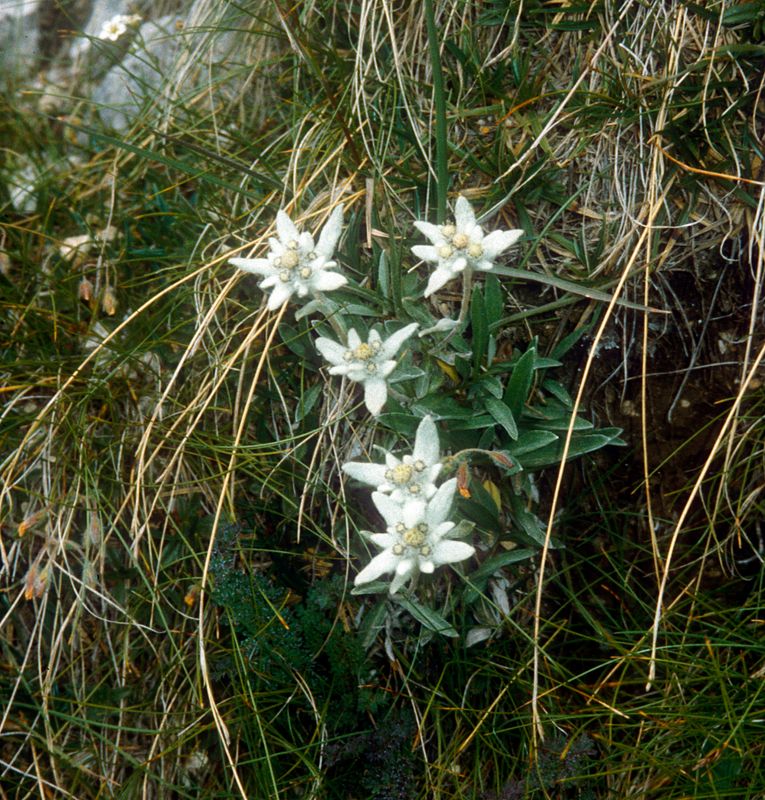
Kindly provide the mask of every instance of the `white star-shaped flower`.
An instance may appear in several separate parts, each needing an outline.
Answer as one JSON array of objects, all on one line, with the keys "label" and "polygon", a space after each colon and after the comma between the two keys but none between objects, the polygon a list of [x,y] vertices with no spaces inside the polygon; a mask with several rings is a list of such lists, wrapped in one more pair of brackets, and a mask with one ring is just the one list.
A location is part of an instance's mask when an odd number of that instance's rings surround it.
[{"label": "white star-shaped flower", "polygon": [[457,480],[453,478],[443,484],[428,502],[416,501],[400,504],[387,495],[378,492],[372,493],[372,499],[387,524],[387,533],[368,534],[370,540],[382,550],[356,577],[354,582],[357,586],[374,581],[385,573],[395,573],[389,589],[391,594],[397,592],[408,580],[417,576],[420,572],[430,574],[440,565],[459,562],[473,555],[476,549],[467,543],[448,538],[456,525],[447,519],[456,487]]},{"label": "white star-shaped flower", "polygon": [[425,292],[425,297],[440,289],[450,280],[468,267],[481,271],[491,270],[497,257],[514,244],[523,235],[523,231],[518,229],[506,231],[498,230],[485,234],[477,223],[473,209],[465,198],[460,196],[455,203],[455,222],[439,226],[423,221],[417,221],[413,224],[431,241],[432,245],[418,245],[410,248],[418,258],[437,265],[430,277]]},{"label": "white star-shaped flower", "polygon": [[392,500],[401,504],[414,499],[422,499],[429,500],[436,492],[435,481],[441,470],[439,439],[436,427],[431,417],[427,416],[421,421],[416,432],[414,448],[411,455],[405,455],[400,459],[385,451],[385,464],[376,464],[356,462],[345,463],[342,468],[344,472],[357,480],[375,487],[379,493],[389,494]]},{"label": "white star-shaped flower", "polygon": [[387,399],[387,378],[395,368],[396,362],[393,358],[403,344],[417,329],[419,323],[411,323],[398,331],[383,341],[377,331],[371,331],[367,342],[362,342],[354,328],[348,331],[348,345],[344,346],[326,337],[319,337],[316,341],[316,347],[326,360],[332,365],[329,370],[332,375],[345,375],[349,380],[363,384],[365,392],[365,403],[369,411],[375,416],[379,414]]},{"label": "white star-shaped flower", "polygon": [[329,269],[338,265],[331,259],[342,231],[343,209],[341,205],[335,208],[321,232],[317,244],[309,232],[300,233],[285,212],[281,210],[277,213],[276,224],[278,238],[269,238],[270,249],[266,258],[230,258],[229,262],[239,269],[259,275],[265,278],[258,284],[262,290],[272,290],[266,307],[273,311],[288,301],[294,293],[301,298],[321,292],[334,290],[346,284],[347,280],[344,276]]},{"label": "white star-shaped flower", "polygon": [[99,34],[100,39],[111,41],[116,41],[122,37],[127,31],[129,27],[138,25],[142,20],[140,15],[135,14],[133,15],[116,15],[104,23]]}]

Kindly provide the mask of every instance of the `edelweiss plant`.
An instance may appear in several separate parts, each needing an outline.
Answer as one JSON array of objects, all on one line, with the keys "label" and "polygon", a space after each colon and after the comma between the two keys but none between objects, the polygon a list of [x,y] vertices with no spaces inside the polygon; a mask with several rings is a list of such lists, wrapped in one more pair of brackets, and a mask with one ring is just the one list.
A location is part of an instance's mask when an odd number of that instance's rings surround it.
[{"label": "edelweiss plant", "polygon": [[302,299],[308,295],[319,297],[320,293],[337,289],[346,284],[348,280],[342,275],[330,269],[338,265],[331,259],[342,232],[343,206],[339,205],[333,212],[321,232],[318,243],[314,242],[313,236],[307,232],[300,233],[287,214],[282,209],[277,213],[276,224],[278,238],[269,238],[270,250],[265,258],[232,258],[228,261],[237,268],[265,277],[258,285],[262,290],[272,290],[266,308],[273,310],[279,308],[295,294]]},{"label": "edelweiss plant", "polygon": [[449,534],[455,530],[455,523],[447,520],[457,484],[457,479],[451,479],[442,485],[428,502],[412,501],[401,504],[385,494],[374,492],[371,497],[387,526],[387,532],[365,534],[375,545],[384,549],[355,577],[355,586],[369,583],[386,573],[395,573],[388,591],[392,594],[398,592],[408,580],[414,579],[421,573],[431,574],[440,565],[462,561],[475,554],[475,548],[466,543],[449,538]]},{"label": "edelweiss plant", "polygon": [[[334,253],[342,231],[342,206],[334,209],[318,238],[298,230],[284,211],[279,211],[266,258],[230,258],[234,266],[261,276],[260,288],[271,292],[266,307],[276,310],[293,297],[312,299],[295,312],[295,320],[318,310],[336,333],[336,337],[318,336],[314,345],[329,365],[329,373],[363,385],[365,406],[374,417],[379,417],[388,399],[389,383],[403,345],[411,338],[416,363],[404,374],[395,412],[382,416],[379,424],[397,435],[411,436],[414,418],[419,417],[412,448],[404,446],[401,456],[382,448],[382,463],[346,462],[341,468],[346,475],[374,488],[371,499],[386,523],[384,532],[364,532],[364,536],[381,551],[356,575],[355,584],[364,593],[386,591],[395,596],[409,583],[413,588],[420,573],[432,574],[438,566],[464,561],[477,553],[473,545],[459,539],[475,528],[482,544],[481,565],[462,592],[449,593],[451,610],[462,596],[467,606],[506,565],[531,557],[546,539],[545,527],[533,510],[537,505],[531,471],[560,461],[562,450],[560,431],[568,429],[573,405],[564,387],[546,375],[574,340],[543,358],[534,339],[525,350],[498,357],[497,331],[503,317],[506,298],[498,276],[488,274],[482,286],[472,287],[473,271],[491,272],[498,257],[521,238],[521,230],[497,230],[484,234],[467,199],[456,199],[454,221],[445,225],[415,222],[432,244],[412,246],[413,254],[436,266],[423,293],[427,297],[462,272],[462,305],[458,319],[436,318],[425,305],[410,302],[417,285],[414,276],[397,303],[380,270],[379,287],[387,302],[374,303],[374,284],[355,287],[330,302],[322,293],[349,284],[348,278],[335,271]],[[348,315],[354,312],[370,317],[386,306],[400,308],[419,322],[407,322],[386,338],[373,326],[364,341]],[[579,417],[567,454],[569,458],[619,441],[617,429],[599,429]],[[411,595],[395,600],[433,633],[457,636],[456,630],[433,608],[425,608]],[[458,476],[436,486],[444,468],[436,420],[449,420],[444,430]],[[468,632],[468,643],[481,642],[487,625],[479,620],[480,631]],[[449,519],[458,483],[460,520]],[[499,546],[508,538],[525,547],[510,552]],[[368,586],[385,574],[393,574],[389,585]],[[459,331],[459,347],[449,347],[449,340]],[[299,331],[290,328],[289,340],[299,339]],[[543,415],[534,407],[543,401]]]},{"label": "edelweiss plant", "polygon": [[362,342],[354,328],[348,331],[348,345],[344,346],[326,337],[319,337],[316,341],[317,349],[331,365],[329,372],[334,375],[345,375],[349,380],[363,384],[365,393],[365,403],[370,413],[377,417],[387,400],[387,378],[393,371],[397,363],[393,358],[406,340],[410,338],[418,327],[418,323],[411,323],[395,333],[383,341],[379,333],[373,329],[370,333],[367,342]]},{"label": "edelweiss plant", "polygon": [[414,448],[411,455],[405,455],[400,459],[385,451],[385,464],[378,464],[355,462],[345,463],[342,468],[345,473],[359,481],[374,487],[380,493],[389,494],[392,500],[401,504],[414,499],[430,499],[436,492],[435,481],[441,471],[440,448],[437,429],[431,417],[427,416],[422,420],[416,432]]},{"label": "edelweiss plant", "polygon": [[522,230],[497,230],[485,235],[475,216],[473,209],[465,198],[460,196],[455,203],[455,222],[442,225],[435,225],[425,221],[417,221],[413,224],[431,241],[432,245],[417,245],[410,248],[415,255],[427,262],[437,264],[436,269],[430,276],[423,296],[427,297],[438,290],[463,271],[470,270],[488,271],[493,268],[497,257],[518,241],[523,234]]}]

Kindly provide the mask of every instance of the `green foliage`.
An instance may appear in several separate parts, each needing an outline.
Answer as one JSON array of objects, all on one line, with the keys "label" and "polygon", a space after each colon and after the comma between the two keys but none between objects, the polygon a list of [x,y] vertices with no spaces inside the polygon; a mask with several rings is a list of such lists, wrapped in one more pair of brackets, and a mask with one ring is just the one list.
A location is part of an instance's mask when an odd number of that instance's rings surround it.
[{"label": "green foliage", "polygon": [[[183,27],[168,26],[163,47],[179,50],[152,87],[138,74],[130,87],[142,108],[122,132],[106,128],[82,81],[63,89],[58,69],[0,94],[0,361],[2,385],[0,696],[4,698],[0,767],[7,796],[226,798],[245,796],[394,800],[539,797],[761,798],[765,784],[762,732],[762,388],[751,380],[732,433],[676,537],[674,526],[726,412],[757,347],[757,243],[762,241],[761,67],[765,16],[760,2],[629,4],[433,0],[430,34],[421,3],[328,2],[230,4],[201,0]],[[461,488],[452,515],[477,551],[470,561],[422,578],[413,593],[390,600],[384,580],[353,596],[346,582],[369,557],[356,528],[380,525],[367,493],[337,476],[345,459],[376,459],[375,446],[406,453],[424,415],[436,418],[447,469]],[[225,261],[233,248],[262,256],[276,209],[284,207],[309,230],[331,204],[345,202],[347,227],[336,257],[350,283],[310,315],[262,316],[256,278],[234,275]],[[458,280],[423,303],[424,268],[411,257],[412,219],[437,221],[438,208],[462,191],[486,216],[484,228],[522,228],[526,234],[507,265],[474,277],[461,300]],[[373,434],[357,390],[330,377],[313,344],[316,335],[335,336],[334,322],[390,333],[412,319],[426,330],[445,316],[461,321],[458,329],[411,340],[392,377],[388,404]],[[586,349],[624,271],[627,277],[579,409],[572,414]],[[544,574],[538,569],[553,484],[570,427],[569,459]],[[670,575],[660,627],[656,680],[646,692],[658,569]],[[61,250],[68,237],[98,234],[109,222],[118,235],[71,260]],[[662,402],[683,384],[687,423],[668,425]],[[641,442],[639,383],[647,401],[647,449],[638,457],[609,445]],[[249,523],[212,529],[209,515],[242,509]],[[648,326],[648,374],[641,375],[643,320]],[[25,180],[35,205],[12,203]],[[207,574],[205,614],[197,615],[201,576]],[[222,59],[219,48],[231,39],[241,48]]]},{"label": "green foliage", "polygon": [[417,730],[410,712],[402,711],[390,714],[382,720],[374,731],[359,734],[333,744],[328,749],[327,757],[330,774],[333,778],[333,787],[327,795],[328,800],[357,796],[377,800],[409,800],[416,796],[417,786],[416,775],[417,759],[411,744]]},{"label": "green foliage", "polygon": [[213,667],[218,678],[234,678],[239,668],[239,659],[247,669],[254,692],[279,692],[293,686],[297,675],[308,684],[311,695],[323,710],[325,723],[330,733],[344,734],[355,729],[360,719],[387,704],[386,695],[365,686],[368,667],[364,645],[355,631],[346,631],[336,616],[345,592],[342,578],[334,576],[315,584],[300,602],[290,602],[290,593],[263,574],[249,574],[236,564],[238,525],[228,525],[221,529],[210,567],[214,587],[212,597],[232,631],[237,644],[229,655],[223,656]]},{"label": "green foliage", "polygon": [[[561,737],[556,737],[544,745],[538,764],[527,778],[510,780],[497,792],[488,792],[481,795],[481,800],[521,800],[525,798],[543,797],[553,790],[559,792],[558,796],[574,796],[586,800],[595,797],[593,789],[588,786],[587,773],[595,770],[596,762],[594,758],[596,751],[595,743],[585,734],[573,741],[567,741]],[[571,794],[565,793],[569,785],[573,790]]]}]

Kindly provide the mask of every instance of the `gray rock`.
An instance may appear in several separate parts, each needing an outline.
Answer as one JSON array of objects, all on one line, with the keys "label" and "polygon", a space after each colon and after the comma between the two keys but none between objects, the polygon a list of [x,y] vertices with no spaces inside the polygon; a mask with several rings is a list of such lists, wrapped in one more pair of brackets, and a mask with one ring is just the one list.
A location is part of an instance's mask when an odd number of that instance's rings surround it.
[{"label": "gray rock", "polygon": [[91,91],[90,97],[103,123],[117,130],[125,130],[137,116],[143,106],[157,96],[171,66],[177,57],[180,44],[179,38],[171,36],[175,29],[176,17],[168,16],[154,22],[144,23],[138,32],[135,52],[128,52],[120,63],[112,67],[105,76]]},{"label": "gray rock", "polygon": [[[52,117],[74,114],[90,124],[88,109],[92,109],[104,124],[116,130],[127,130],[145,110],[153,109],[155,120],[161,118],[179,98],[197,95],[194,106],[198,111],[201,102],[213,103],[236,96],[242,91],[241,68],[250,60],[243,50],[247,38],[238,33],[249,18],[246,12],[229,3],[212,4],[205,0],[0,0],[0,78],[39,92],[38,109]],[[213,85],[214,93],[199,96],[198,89]],[[239,79],[227,81],[224,76],[234,74],[239,67]]]},{"label": "gray rock", "polygon": [[6,79],[18,78],[31,74],[39,63],[40,55],[39,47],[40,41],[38,23],[39,0],[0,0],[0,71]]}]

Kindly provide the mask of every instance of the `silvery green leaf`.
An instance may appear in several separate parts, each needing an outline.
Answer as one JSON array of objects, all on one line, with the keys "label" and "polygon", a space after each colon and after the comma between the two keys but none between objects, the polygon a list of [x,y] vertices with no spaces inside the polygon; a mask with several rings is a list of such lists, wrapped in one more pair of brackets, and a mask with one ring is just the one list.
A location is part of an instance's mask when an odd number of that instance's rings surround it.
[{"label": "silvery green leaf", "polygon": [[470,629],[465,637],[465,647],[468,648],[487,640],[490,639],[493,634],[493,629],[485,626],[478,626]]},{"label": "silvery green leaf", "polygon": [[395,599],[412,617],[429,630],[444,636],[452,638],[456,638],[460,635],[448,621],[437,612],[430,608],[418,602],[414,598],[398,595]]},{"label": "silvery green leaf", "polygon": [[351,595],[366,595],[386,593],[387,595],[389,588],[389,583],[382,581],[376,581],[357,586],[352,587],[350,591]]},{"label": "silvery green leaf", "polygon": [[419,379],[426,374],[422,369],[412,366],[407,367],[400,367],[395,370],[388,379],[388,383],[391,384],[397,383],[409,380]]}]

